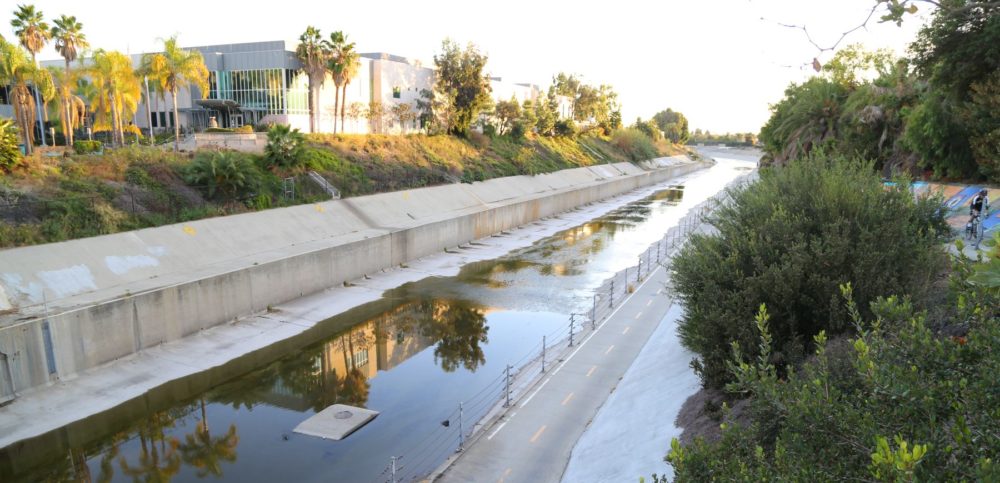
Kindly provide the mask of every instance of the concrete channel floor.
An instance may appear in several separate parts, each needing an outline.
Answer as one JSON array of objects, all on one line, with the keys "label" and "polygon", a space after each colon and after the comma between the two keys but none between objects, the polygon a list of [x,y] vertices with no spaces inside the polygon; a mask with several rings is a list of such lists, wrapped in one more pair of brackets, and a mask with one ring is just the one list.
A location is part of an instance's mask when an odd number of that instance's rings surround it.
[{"label": "concrete channel floor", "polygon": [[482,430],[482,436],[462,453],[437,480],[444,482],[556,482],[560,480],[575,445],[587,427],[671,308],[672,299],[663,293],[668,276],[664,267],[658,267],[613,314],[532,387],[505,416]]}]

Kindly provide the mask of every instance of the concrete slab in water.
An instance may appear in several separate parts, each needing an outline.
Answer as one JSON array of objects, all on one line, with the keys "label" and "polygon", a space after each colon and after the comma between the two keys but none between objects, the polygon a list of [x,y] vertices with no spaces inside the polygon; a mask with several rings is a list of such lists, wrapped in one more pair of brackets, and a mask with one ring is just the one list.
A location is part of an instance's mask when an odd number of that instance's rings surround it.
[{"label": "concrete slab in water", "polygon": [[341,440],[376,417],[380,413],[371,410],[340,404],[330,406],[299,424],[293,432],[335,440]]}]

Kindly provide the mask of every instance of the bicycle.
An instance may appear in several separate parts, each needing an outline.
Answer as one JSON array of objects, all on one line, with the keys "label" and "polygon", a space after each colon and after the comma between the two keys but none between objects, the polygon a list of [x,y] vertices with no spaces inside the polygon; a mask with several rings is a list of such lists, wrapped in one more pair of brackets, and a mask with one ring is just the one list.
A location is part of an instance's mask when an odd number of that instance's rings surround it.
[{"label": "bicycle", "polygon": [[974,245],[977,249],[984,236],[983,217],[983,212],[976,212],[966,225],[965,232],[965,240],[975,240]]}]

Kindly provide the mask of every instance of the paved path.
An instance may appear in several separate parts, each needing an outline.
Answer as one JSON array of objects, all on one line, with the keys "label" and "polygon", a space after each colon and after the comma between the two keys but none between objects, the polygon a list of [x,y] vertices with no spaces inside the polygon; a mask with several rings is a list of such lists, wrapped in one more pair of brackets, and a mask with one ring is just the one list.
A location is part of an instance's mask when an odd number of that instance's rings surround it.
[{"label": "paved path", "polygon": [[671,306],[671,298],[661,294],[668,275],[663,267],[658,267],[608,319],[570,352],[561,363],[552,367],[547,375],[536,383],[505,417],[484,428],[479,439],[462,453],[439,479],[444,482],[559,482],[573,447],[599,409],[617,385]]}]

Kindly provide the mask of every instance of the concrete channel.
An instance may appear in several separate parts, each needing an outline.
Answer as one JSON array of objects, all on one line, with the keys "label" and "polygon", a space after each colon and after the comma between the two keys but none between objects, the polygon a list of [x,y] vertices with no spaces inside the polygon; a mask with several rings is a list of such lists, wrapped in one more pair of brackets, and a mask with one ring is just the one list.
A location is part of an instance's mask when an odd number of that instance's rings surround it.
[{"label": "concrete channel", "polygon": [[214,326],[266,311],[272,305],[287,302],[406,262],[644,186],[651,185],[704,168],[708,164],[681,158],[663,158],[639,165],[619,163],[566,170],[545,175],[508,177],[477,183],[439,186],[197,221],[73,241],[0,251],[0,369],[0,404],[28,391],[63,380],[166,342],[175,341]]}]

